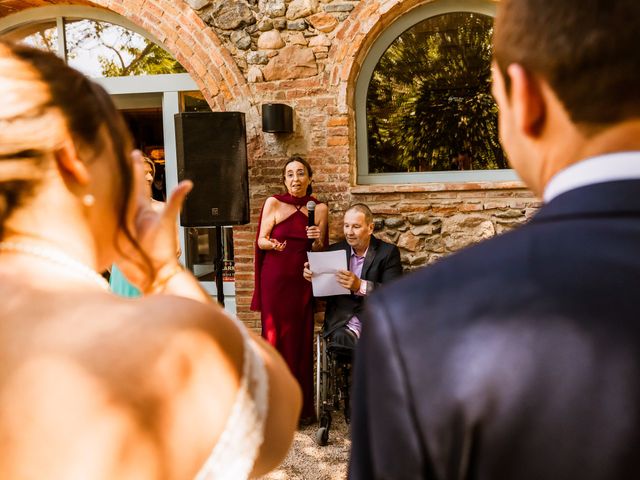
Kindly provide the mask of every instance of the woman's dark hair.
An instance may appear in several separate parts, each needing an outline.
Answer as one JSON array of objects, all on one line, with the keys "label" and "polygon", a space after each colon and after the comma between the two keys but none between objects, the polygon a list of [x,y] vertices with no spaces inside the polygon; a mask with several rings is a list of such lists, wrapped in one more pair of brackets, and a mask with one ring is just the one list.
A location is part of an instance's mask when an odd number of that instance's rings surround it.
[{"label": "woman's dark hair", "polygon": [[[302,164],[305,168],[310,179],[313,177],[313,171],[309,163],[305,159],[298,155],[294,155],[287,159],[283,166],[282,171],[282,178],[284,184],[285,173],[286,175],[286,169],[289,164],[294,162],[298,162]],[[311,183],[307,186],[306,195],[311,195],[313,191]]]},{"label": "woman's dark hair", "polygon": [[[69,132],[77,146],[87,148],[95,153],[100,153],[107,145],[100,129],[105,129],[115,155],[118,174],[113,176],[111,180],[119,194],[115,196],[118,225],[130,243],[138,250],[147,266],[151,269],[151,264],[128,228],[126,220],[134,180],[131,156],[132,140],[125,122],[105,90],[53,54],[25,46],[0,41],[0,96],[5,103],[0,106],[0,120],[3,124],[4,135],[0,133],[0,216],[0,239],[4,223],[14,210],[20,207],[35,191],[41,181],[44,161],[60,144],[60,132],[55,129],[62,115],[65,129]],[[7,182],[3,173],[3,161],[8,167],[22,161],[27,162],[21,172],[32,171],[21,179],[10,174]],[[12,104],[6,105],[6,98],[15,100]],[[116,249],[120,250],[115,238]],[[41,129],[33,131],[37,125]]]}]

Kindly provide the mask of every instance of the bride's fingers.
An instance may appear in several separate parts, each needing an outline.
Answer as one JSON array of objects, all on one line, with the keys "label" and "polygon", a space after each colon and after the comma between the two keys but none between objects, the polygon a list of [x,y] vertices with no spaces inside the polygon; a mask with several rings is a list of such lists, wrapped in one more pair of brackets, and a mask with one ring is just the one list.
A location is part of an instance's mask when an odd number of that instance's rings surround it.
[{"label": "bride's fingers", "polygon": [[163,216],[172,220],[173,221],[179,214],[186,197],[193,187],[193,183],[189,180],[184,180],[177,185],[172,192],[168,200],[163,213]]},{"label": "bride's fingers", "polygon": [[144,208],[150,205],[150,201],[147,184],[145,177],[145,172],[143,156],[142,152],[139,150],[134,150],[131,154],[133,166],[133,179],[135,184],[134,191],[136,196],[135,200],[139,208]]},{"label": "bride's fingers", "polygon": [[131,153],[131,158],[133,159],[134,163],[142,163],[143,156],[142,152],[138,149],[134,149]]}]

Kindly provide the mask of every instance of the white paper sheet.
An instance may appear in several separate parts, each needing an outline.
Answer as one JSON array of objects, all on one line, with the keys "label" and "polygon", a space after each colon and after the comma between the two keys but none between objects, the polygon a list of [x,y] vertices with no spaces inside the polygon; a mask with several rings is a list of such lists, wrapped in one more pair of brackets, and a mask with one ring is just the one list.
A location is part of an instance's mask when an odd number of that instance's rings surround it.
[{"label": "white paper sheet", "polygon": [[308,252],[308,256],[311,272],[312,270],[312,288],[314,296],[319,297],[337,295],[344,295],[351,294],[349,290],[339,285],[336,279],[336,272],[339,270],[348,270],[346,262],[346,255],[344,250],[320,252]]}]

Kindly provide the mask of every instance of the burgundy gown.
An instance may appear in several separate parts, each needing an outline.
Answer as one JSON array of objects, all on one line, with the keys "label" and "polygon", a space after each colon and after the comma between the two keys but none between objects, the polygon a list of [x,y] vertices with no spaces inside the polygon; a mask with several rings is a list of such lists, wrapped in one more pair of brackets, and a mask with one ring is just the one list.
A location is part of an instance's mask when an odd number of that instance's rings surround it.
[{"label": "burgundy gown", "polygon": [[273,227],[270,236],[280,242],[286,241],[286,248],[282,251],[270,250],[258,252],[256,264],[259,287],[255,290],[253,308],[258,300],[262,324],[262,335],[282,356],[300,385],[303,393],[303,406],[300,418],[306,419],[316,417],[313,399],[313,321],[312,284],[303,278],[303,270],[312,241],[307,238],[305,229],[309,219],[300,209],[302,205],[297,205],[294,213]]}]

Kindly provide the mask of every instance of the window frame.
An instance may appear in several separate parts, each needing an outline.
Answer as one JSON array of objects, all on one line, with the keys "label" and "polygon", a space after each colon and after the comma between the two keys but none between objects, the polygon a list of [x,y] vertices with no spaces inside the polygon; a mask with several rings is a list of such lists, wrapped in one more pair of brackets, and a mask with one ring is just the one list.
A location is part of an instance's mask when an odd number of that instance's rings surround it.
[{"label": "window frame", "polygon": [[422,172],[369,173],[369,166],[367,120],[367,95],[370,82],[379,61],[392,43],[406,31],[427,18],[449,13],[460,12],[476,13],[495,17],[497,6],[493,0],[438,0],[418,7],[401,16],[382,32],[373,44],[363,62],[356,82],[355,93],[357,184],[367,185],[376,184],[460,183],[467,182],[509,182],[518,181],[519,177],[513,169]]}]

